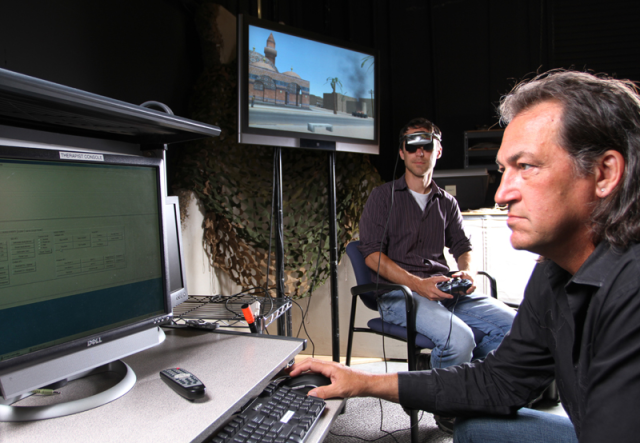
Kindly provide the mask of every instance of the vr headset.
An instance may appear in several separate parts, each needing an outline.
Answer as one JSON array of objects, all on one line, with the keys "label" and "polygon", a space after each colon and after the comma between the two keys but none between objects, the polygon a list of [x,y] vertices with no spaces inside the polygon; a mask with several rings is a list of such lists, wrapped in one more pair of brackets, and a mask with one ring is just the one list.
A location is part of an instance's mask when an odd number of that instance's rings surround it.
[{"label": "vr headset", "polygon": [[434,138],[441,142],[441,135],[430,132],[417,132],[415,133],[407,134],[402,137],[401,142],[404,141],[404,148],[408,153],[412,153],[416,152],[419,147],[426,151],[433,151],[433,140]]}]

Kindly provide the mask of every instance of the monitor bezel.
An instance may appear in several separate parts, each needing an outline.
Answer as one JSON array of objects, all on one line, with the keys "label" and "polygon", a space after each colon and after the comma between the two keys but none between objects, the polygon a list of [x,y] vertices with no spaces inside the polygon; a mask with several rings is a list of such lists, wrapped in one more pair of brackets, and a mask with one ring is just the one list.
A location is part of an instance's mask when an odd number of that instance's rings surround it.
[{"label": "monitor bezel", "polygon": [[[380,59],[379,52],[373,49],[300,29],[241,14],[239,14],[237,20],[238,104],[238,143],[274,146],[372,154],[379,155],[380,131]],[[373,103],[374,139],[370,140],[325,134],[309,133],[281,130],[249,127],[249,103],[248,96],[249,74],[249,51],[248,42],[249,26],[255,26],[305,39],[370,55],[374,57],[374,94]]]},{"label": "monitor bezel", "polygon": [[[91,334],[84,337],[18,356],[0,362],[0,374],[12,372],[77,352],[87,348],[89,342],[96,343],[95,339],[99,338],[100,343],[91,347],[98,348],[103,345],[122,338],[169,323],[172,315],[167,271],[168,261],[166,232],[164,225],[165,197],[166,193],[165,186],[164,160],[157,158],[122,155],[107,153],[98,153],[94,151],[81,151],[76,148],[64,149],[60,148],[48,149],[6,145],[0,145],[0,158],[68,163],[104,164],[109,165],[139,166],[153,168],[157,175],[158,216],[161,229],[162,278],[164,297],[164,312],[150,317],[146,319],[134,321],[129,324],[109,329],[96,334]],[[60,152],[76,154],[77,159],[61,159]],[[102,160],[96,162],[96,156]],[[0,392],[2,396],[6,398],[4,393]]]}]

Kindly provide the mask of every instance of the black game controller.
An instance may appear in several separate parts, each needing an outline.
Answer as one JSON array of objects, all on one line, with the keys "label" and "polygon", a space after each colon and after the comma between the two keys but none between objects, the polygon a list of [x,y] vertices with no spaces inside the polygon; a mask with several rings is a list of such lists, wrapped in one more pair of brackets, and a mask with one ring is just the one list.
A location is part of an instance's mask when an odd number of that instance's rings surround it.
[{"label": "black game controller", "polygon": [[461,295],[465,295],[468,289],[473,285],[472,281],[458,277],[457,277],[450,280],[441,282],[435,285],[440,291],[451,294],[456,298]]}]

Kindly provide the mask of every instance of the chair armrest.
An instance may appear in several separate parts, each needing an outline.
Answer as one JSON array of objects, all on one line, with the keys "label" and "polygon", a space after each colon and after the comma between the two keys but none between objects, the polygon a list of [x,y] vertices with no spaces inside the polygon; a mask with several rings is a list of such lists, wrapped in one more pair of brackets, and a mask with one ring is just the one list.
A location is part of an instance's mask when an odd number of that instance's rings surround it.
[{"label": "chair armrest", "polygon": [[[491,275],[484,271],[477,271],[476,274],[485,276],[489,281],[490,285],[490,296],[496,299],[498,298],[497,283],[494,277],[491,276]],[[460,271],[451,271],[447,273],[447,277],[452,277],[451,276]]]},{"label": "chair armrest", "polygon": [[418,295],[414,295],[410,289],[406,285],[392,284],[382,284],[368,283],[370,284],[359,285],[351,288],[351,292],[353,297],[352,303],[351,322],[352,325],[355,318],[355,312],[356,298],[367,293],[378,292],[388,292],[392,290],[399,290],[403,291],[405,298],[408,352],[408,364],[409,370],[415,370],[416,364],[416,359],[415,342],[417,333],[416,328],[416,314],[414,297],[421,297]]},{"label": "chair armrest", "polygon": [[[489,280],[490,284],[491,292],[491,296],[496,299],[498,299],[497,283],[494,277],[493,277],[489,274],[486,272],[482,271],[478,271],[477,274],[479,275],[483,275]],[[503,302],[503,303],[510,307],[515,309],[519,308],[519,304],[512,303],[504,301]]]},{"label": "chair armrest", "polygon": [[392,284],[380,284],[370,283],[368,284],[360,285],[352,287],[351,290],[352,295],[355,296],[361,295],[373,292],[378,292],[382,293],[389,292],[393,290],[401,290],[404,292],[407,308],[407,312],[412,312],[414,304],[413,301],[413,294],[406,285]]},{"label": "chair armrest", "polygon": [[368,283],[366,284],[358,285],[351,288],[352,295],[360,295],[365,293],[378,291],[383,292],[388,292],[392,290],[402,290],[404,288],[408,289],[405,285],[381,283],[379,284],[373,283]]},{"label": "chair armrest", "polygon": [[490,283],[491,296],[496,299],[498,298],[497,283],[494,277],[491,276],[491,275],[484,271],[478,271],[477,274],[485,276],[488,279]]}]

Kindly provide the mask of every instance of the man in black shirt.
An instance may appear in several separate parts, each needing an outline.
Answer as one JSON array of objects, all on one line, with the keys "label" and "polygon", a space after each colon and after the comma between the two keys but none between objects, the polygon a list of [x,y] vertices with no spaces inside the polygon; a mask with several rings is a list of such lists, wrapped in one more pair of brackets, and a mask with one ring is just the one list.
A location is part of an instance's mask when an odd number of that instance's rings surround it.
[{"label": "man in black shirt", "polygon": [[[508,124],[497,158],[503,177],[495,201],[508,206],[512,246],[539,254],[545,258],[535,268],[511,331],[499,347],[481,362],[428,371],[382,375],[361,373],[331,362],[305,361],[292,367],[292,376],[309,369],[331,377],[332,384],[309,392],[320,397],[376,396],[399,402],[406,408],[459,416],[454,433],[455,441],[583,442],[636,441],[640,432],[640,421],[635,418],[640,389],[640,166],[640,96],[632,83],[584,73],[555,71],[521,84],[501,101],[501,119]],[[549,385],[555,377],[567,418],[523,408]]]}]

